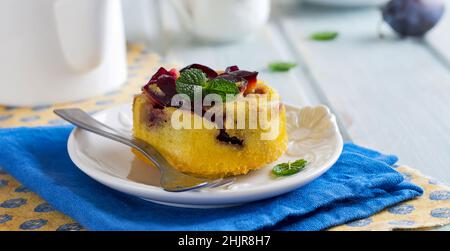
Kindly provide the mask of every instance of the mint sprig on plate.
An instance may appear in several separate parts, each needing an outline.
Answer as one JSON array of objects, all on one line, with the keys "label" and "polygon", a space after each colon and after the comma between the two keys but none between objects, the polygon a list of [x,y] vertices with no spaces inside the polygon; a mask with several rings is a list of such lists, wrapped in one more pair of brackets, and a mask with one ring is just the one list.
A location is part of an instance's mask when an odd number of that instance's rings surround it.
[{"label": "mint sprig on plate", "polygon": [[303,159],[300,159],[293,162],[282,163],[277,165],[272,169],[272,173],[277,176],[289,176],[297,173],[304,169],[307,163],[307,161]]},{"label": "mint sprig on plate", "polygon": [[198,69],[192,68],[194,69],[188,69],[182,72],[179,77],[176,81],[176,89],[178,93],[188,95],[192,99],[194,99],[195,87],[198,86],[202,87],[202,91],[203,95],[213,94],[217,94],[221,96],[223,101],[225,101],[227,94],[235,95],[239,93],[239,89],[235,83],[225,79],[221,78],[208,79],[205,73]]}]

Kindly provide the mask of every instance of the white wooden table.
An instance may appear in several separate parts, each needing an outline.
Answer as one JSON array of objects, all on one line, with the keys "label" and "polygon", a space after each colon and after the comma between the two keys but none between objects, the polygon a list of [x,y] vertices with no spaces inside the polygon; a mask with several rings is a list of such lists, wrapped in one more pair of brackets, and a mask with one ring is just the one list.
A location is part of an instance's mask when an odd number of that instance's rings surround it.
[{"label": "white wooden table", "polygon": [[[251,39],[240,43],[221,45],[198,44],[181,38],[179,30],[174,19],[173,14],[164,3],[162,7],[162,23],[165,36],[162,47],[166,61],[179,61],[182,65],[196,62],[219,68],[236,64],[242,68],[260,71],[261,78],[267,81],[280,92],[285,102],[300,105],[326,104],[336,113],[340,123],[340,128],[346,140],[351,140],[360,145],[397,155],[400,163],[408,165],[436,178],[445,183],[450,184],[450,12],[446,11],[446,16],[432,32],[423,40],[408,39],[404,40],[395,37],[386,27],[386,38],[380,39],[377,34],[377,26],[381,19],[380,11],[376,8],[360,9],[331,9],[309,6],[282,8],[275,9],[270,24],[260,33]],[[287,73],[271,73],[266,70],[267,63],[274,60],[286,60],[298,62],[300,66]],[[340,33],[337,40],[325,42],[311,41],[308,37],[311,33],[324,30],[335,30]]]}]

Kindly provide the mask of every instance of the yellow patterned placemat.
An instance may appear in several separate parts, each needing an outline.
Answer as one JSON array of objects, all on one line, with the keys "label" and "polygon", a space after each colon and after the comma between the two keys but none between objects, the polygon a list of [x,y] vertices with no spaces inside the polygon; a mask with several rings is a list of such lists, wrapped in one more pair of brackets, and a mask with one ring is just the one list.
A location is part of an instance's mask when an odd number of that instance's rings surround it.
[{"label": "yellow patterned placemat", "polygon": [[[10,107],[0,106],[0,127],[55,125],[65,123],[51,111],[56,108],[72,107],[76,106],[91,112],[102,110],[123,103],[128,103],[150,77],[157,67],[162,66],[170,68],[178,65],[175,64],[163,64],[157,55],[149,52],[142,45],[128,45],[128,52],[129,73],[128,80],[120,89],[101,96],[69,103],[49,106],[25,107]],[[331,230],[382,230],[424,228],[444,225],[450,223],[450,189],[434,180],[425,177],[413,169],[406,167],[398,167],[397,170],[401,172],[407,179],[424,188],[425,194],[419,198],[404,202],[365,219],[360,220],[332,228]],[[30,191],[5,172],[0,168],[0,230],[83,230],[81,226],[72,219],[57,211],[36,194]]]},{"label": "yellow patterned placemat", "polygon": [[384,210],[379,213],[367,218],[355,221],[329,229],[335,231],[371,230],[386,230],[409,229],[420,229],[446,225],[450,223],[450,188],[442,184],[438,181],[432,178],[426,177],[416,170],[405,166],[401,166],[396,168],[404,177],[406,180],[418,185],[424,189],[424,194],[420,197],[399,204]]}]

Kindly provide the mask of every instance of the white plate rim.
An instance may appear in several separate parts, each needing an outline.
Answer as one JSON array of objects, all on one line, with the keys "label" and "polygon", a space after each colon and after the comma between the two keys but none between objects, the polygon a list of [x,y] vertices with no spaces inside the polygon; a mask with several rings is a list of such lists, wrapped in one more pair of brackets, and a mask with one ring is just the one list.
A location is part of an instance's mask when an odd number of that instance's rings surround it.
[{"label": "white plate rim", "polygon": [[[220,196],[216,193],[207,193],[196,191],[192,191],[180,193],[176,193],[164,191],[162,188],[144,184],[120,178],[97,169],[87,166],[77,157],[75,139],[76,134],[85,130],[75,127],[70,134],[67,144],[67,148],[69,156],[74,163],[80,170],[93,179],[115,190],[156,202],[195,205],[213,205],[236,204],[250,202],[269,198],[286,193],[303,186],[314,180],[330,169],[338,159],[343,149],[343,140],[336,122],[335,116],[329,110],[327,106],[320,105],[318,106],[306,106],[300,108],[309,108],[322,107],[326,109],[331,118],[337,136],[337,146],[334,153],[322,167],[314,170],[307,175],[299,173],[299,179],[288,179],[284,182],[276,183],[266,187],[255,187],[257,188],[248,187],[237,190],[233,190],[221,191]],[[92,116],[98,117],[106,113],[121,109],[125,106],[130,107],[131,104],[123,104],[112,108],[97,112]],[[297,107],[297,106],[290,105],[285,103],[286,106]]]}]

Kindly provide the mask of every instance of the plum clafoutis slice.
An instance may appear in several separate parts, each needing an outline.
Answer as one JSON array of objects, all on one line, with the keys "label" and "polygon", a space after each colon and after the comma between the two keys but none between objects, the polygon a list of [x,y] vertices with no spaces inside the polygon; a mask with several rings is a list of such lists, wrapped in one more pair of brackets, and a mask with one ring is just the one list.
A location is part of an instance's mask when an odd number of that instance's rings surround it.
[{"label": "plum clafoutis slice", "polygon": [[[261,81],[257,79],[258,72],[241,70],[236,66],[231,66],[222,71],[214,71],[209,67],[198,64],[192,64],[179,71],[175,69],[167,70],[161,67],[142,89],[142,93],[135,96],[133,104],[133,132],[134,136],[151,144],[179,171],[199,177],[218,178],[245,174],[252,170],[256,170],[278,159],[286,150],[288,142],[286,128],[285,107],[279,102],[280,98],[277,92]],[[229,90],[230,85],[235,84],[236,88],[231,92],[237,97],[231,101],[224,99],[222,111],[232,111],[232,116],[223,115],[223,122],[219,124],[216,119],[206,118],[206,114],[211,107],[202,107],[202,113],[196,112],[192,109],[183,109],[177,106],[172,106],[170,101],[177,93],[177,79],[189,69],[195,69],[196,74],[205,74],[201,77],[193,78],[199,83],[194,83],[211,93],[211,89],[207,89],[209,81],[216,83],[223,83],[227,88],[216,87],[213,91],[223,92]],[[250,113],[259,111],[270,106],[274,108],[276,103],[275,113],[271,114],[263,126],[258,123],[257,128],[236,128],[238,118],[244,118],[246,126],[250,123]],[[176,113],[194,124],[199,123],[204,126],[200,128],[176,128],[173,124],[173,117]],[[262,94],[266,94],[267,102],[259,102],[253,107],[244,104],[251,98],[262,98]],[[264,139],[263,135],[267,132],[268,128],[277,128],[276,134],[269,139]],[[136,156],[145,160],[139,153],[135,152]]]}]

